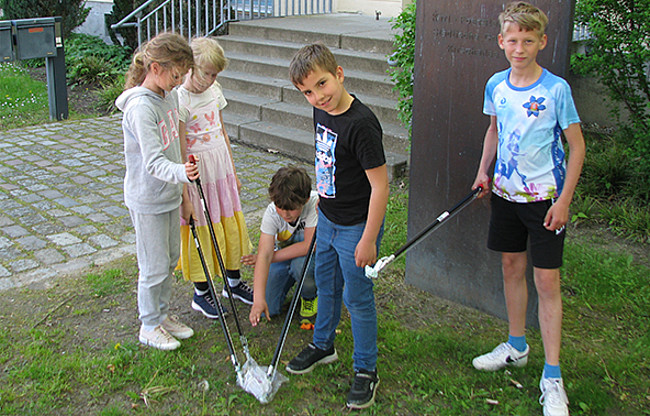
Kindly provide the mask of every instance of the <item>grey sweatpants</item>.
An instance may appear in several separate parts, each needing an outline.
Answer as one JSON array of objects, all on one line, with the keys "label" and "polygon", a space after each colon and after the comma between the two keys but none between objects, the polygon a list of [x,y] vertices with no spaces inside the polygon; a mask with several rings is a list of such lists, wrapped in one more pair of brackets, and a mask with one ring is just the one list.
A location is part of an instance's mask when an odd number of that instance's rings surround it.
[{"label": "grey sweatpants", "polygon": [[168,312],[173,280],[173,272],[176,267],[180,254],[180,231],[179,208],[163,214],[142,214],[130,210],[130,214],[135,230],[137,259],[139,271],[137,299],[138,303],[139,317],[145,330],[150,331],[163,322]]}]

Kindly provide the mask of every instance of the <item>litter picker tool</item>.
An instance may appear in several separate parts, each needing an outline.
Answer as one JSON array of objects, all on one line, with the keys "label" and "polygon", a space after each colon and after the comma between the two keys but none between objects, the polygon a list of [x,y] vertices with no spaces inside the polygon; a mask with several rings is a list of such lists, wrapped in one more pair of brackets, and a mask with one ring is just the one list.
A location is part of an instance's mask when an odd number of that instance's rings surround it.
[{"label": "litter picker tool", "polygon": [[[256,375],[264,372],[250,355],[248,343],[246,338],[243,334],[234,302],[234,298],[229,284],[227,280],[226,270],[214,230],[210,213],[206,201],[199,177],[195,181],[204,213],[210,235],[217,258],[223,281],[224,286],[229,299],[234,319],[246,359],[244,365],[240,367],[236,355],[232,346],[232,339],[222,314],[220,314],[222,324],[225,328],[231,354],[231,360],[233,361],[237,375],[237,381],[238,385],[251,394],[258,398],[259,391],[253,389],[257,383],[250,381],[257,377]],[[211,285],[212,295],[220,308],[220,304],[213,286]],[[191,163],[196,163],[196,159],[194,155],[189,155],[188,158]],[[205,264],[206,278],[208,274]],[[198,237],[194,238],[198,241]]]},{"label": "litter picker tool", "polygon": [[208,285],[210,293],[215,302],[216,307],[218,311],[220,323],[226,339],[231,359],[236,371],[238,384],[243,384],[244,375],[241,367],[236,355],[231,335],[228,327],[226,323],[221,302],[217,296],[213,281],[204,257],[197,231],[195,225],[194,218],[190,216],[189,223],[198,253],[199,257]]},{"label": "litter picker tool", "polygon": [[455,215],[472,202],[477,196],[483,188],[480,186],[473,190],[466,196],[449,210],[444,212],[438,216],[434,222],[421,231],[411,240],[406,243],[395,252],[389,256],[383,257],[376,262],[374,266],[365,266],[365,272],[367,278],[376,278],[379,272],[396,259],[397,257],[405,252],[413,246],[424,240],[427,236],[441,225],[447,220]]},{"label": "litter picker tool", "polygon": [[[199,195],[200,200],[209,232],[217,259],[224,285],[225,290],[228,295],[235,323],[245,355],[247,360],[251,358],[246,337],[243,334],[234,302],[233,294],[227,279],[226,270],[213,226],[213,224],[209,210],[201,184],[199,177],[195,181]],[[190,154],[188,158],[191,163],[196,164],[196,159],[194,155]]]},{"label": "litter picker tool", "polygon": [[271,364],[265,371],[261,366],[247,372],[245,382],[249,383],[243,388],[254,395],[261,403],[265,404],[270,402],[280,387],[288,378],[282,374],[277,372],[277,368],[283,347],[287,337],[291,322],[298,304],[310,261],[312,260],[315,247],[316,237],[316,232],[314,232],[308,251],[307,257],[303,265],[300,279],[294,293],[292,301],[281,331]]}]

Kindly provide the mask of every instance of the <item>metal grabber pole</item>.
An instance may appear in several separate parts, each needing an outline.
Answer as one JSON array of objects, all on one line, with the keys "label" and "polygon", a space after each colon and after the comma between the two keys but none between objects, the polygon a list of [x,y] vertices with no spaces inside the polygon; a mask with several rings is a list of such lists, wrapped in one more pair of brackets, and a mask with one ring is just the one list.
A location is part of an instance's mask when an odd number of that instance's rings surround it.
[{"label": "metal grabber pole", "polygon": [[214,300],[219,313],[219,320],[227,342],[231,360],[235,368],[238,380],[243,379],[241,367],[236,355],[231,335],[226,323],[221,302],[217,296],[213,281],[203,255],[203,253],[193,217],[190,217],[189,222],[190,227],[199,256],[199,257],[209,288],[210,293]]},{"label": "metal grabber pole", "polygon": [[436,218],[436,220],[421,231],[413,238],[402,246],[394,253],[389,256],[383,257],[376,262],[374,266],[365,266],[365,272],[367,278],[376,278],[381,270],[387,266],[399,256],[415,245],[424,240],[427,236],[441,225],[447,220],[455,215],[474,200],[483,188],[480,186],[474,189],[466,196],[449,210],[445,211]]}]

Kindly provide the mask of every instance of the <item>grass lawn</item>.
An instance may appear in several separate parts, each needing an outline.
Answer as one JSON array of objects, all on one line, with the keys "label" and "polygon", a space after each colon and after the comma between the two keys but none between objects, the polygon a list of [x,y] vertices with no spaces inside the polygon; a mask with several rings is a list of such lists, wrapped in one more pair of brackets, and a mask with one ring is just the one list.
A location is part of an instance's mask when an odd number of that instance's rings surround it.
[{"label": "grass lawn", "polygon": [[[137,342],[136,271],[134,258],[127,258],[87,275],[62,278],[43,288],[36,287],[4,292],[0,298],[0,415],[251,415],[334,415],[351,413],[345,407],[345,398],[351,381],[352,343],[349,316],[344,312],[336,342],[340,360],[301,376],[291,375],[270,404],[264,405],[238,387],[219,322],[211,322],[190,310],[191,286],[181,280],[175,281],[171,310],[195,329],[195,336],[183,342],[181,349],[168,353],[144,347]],[[501,320],[404,285],[404,263],[400,259],[383,271],[376,283],[379,330],[379,372],[381,379],[375,406],[355,413],[366,415],[540,415],[538,383],[544,360],[539,331],[528,330],[531,357],[527,367],[491,373],[474,371],[470,359],[489,350],[506,337],[506,324]],[[562,362],[572,415],[648,415],[650,395],[649,269],[624,248],[614,248],[607,240],[582,233],[567,242],[563,286],[565,314]],[[253,328],[247,323],[248,307],[238,303],[239,316],[253,356],[260,365],[269,365],[282,324],[283,317]],[[406,225],[406,191],[392,193],[387,224],[403,224],[387,228],[381,255],[391,253],[404,242]],[[282,356],[279,371],[286,375],[283,365],[311,339],[311,332],[300,330],[294,322]],[[232,317],[228,318],[239,360],[244,360]]]}]

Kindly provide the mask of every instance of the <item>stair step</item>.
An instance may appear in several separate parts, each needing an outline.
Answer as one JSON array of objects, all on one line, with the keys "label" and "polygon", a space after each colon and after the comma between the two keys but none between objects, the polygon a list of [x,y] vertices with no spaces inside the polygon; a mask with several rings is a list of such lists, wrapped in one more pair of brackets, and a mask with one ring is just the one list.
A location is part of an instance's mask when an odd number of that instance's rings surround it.
[{"label": "stair step", "polygon": [[247,94],[253,94],[263,98],[267,98],[281,101],[283,89],[288,87],[295,88],[289,81],[265,76],[231,70],[227,69],[219,74],[220,83],[229,89],[241,92]]},{"label": "stair step", "polygon": [[[235,63],[219,75],[222,84],[230,89],[248,93],[252,93],[269,98],[282,99],[282,87],[288,87],[300,94],[289,80],[287,67],[277,66],[271,62],[265,63],[255,60],[240,64]],[[345,83],[346,88],[350,93],[368,96],[374,96],[387,99],[397,100],[397,93],[393,89],[393,85],[387,75],[381,75],[366,73],[360,71],[344,69]],[[274,68],[266,72],[257,69]],[[293,102],[298,101],[294,96]],[[281,77],[283,72],[285,76]]]},{"label": "stair step", "polygon": [[[294,55],[304,44],[300,43],[256,38],[248,36],[227,35],[218,38],[232,64],[232,60],[246,61],[253,57],[257,58],[256,61],[267,62],[271,59],[278,65],[288,68],[290,62]],[[345,68],[353,68],[358,71],[370,72],[379,75],[385,75],[389,69],[386,54],[335,48],[330,48],[336,59],[338,64]],[[286,71],[283,77],[287,76]]]},{"label": "stair step", "polygon": [[[305,44],[320,41],[328,45],[344,70],[346,89],[357,97],[377,115],[383,130],[383,142],[391,179],[406,173],[409,143],[407,132],[400,124],[396,107],[398,96],[387,73],[386,55],[392,47],[392,39],[385,25],[383,29],[377,29],[366,21],[363,25],[358,25],[360,17],[355,15],[337,15],[336,19],[342,26],[331,24],[331,16],[325,19],[309,16],[267,19],[231,24],[229,35],[218,38],[229,60],[229,67],[218,76],[229,104],[224,110],[224,124],[232,140],[268,150],[280,152],[299,159],[312,162],[314,158],[313,110],[303,95],[289,80],[288,68],[291,60],[297,50]],[[367,37],[381,40],[374,43],[362,44]],[[375,29],[382,33],[368,34]],[[330,22],[322,28],[324,22]]]},{"label": "stair step", "polygon": [[[344,13],[325,15],[295,16],[234,23],[229,25],[229,34],[295,42],[303,44],[315,43],[319,41],[331,48],[342,48],[357,51],[374,52],[382,54],[390,54],[393,48],[393,41],[391,24],[385,18],[377,21],[366,16]],[[332,15],[336,18],[337,25],[331,25]]]},{"label": "stair step", "polygon": [[[304,161],[312,162],[314,158],[314,138],[313,133],[269,122],[259,121],[252,121],[232,115],[226,116],[224,113],[224,121],[231,140],[240,142],[249,145],[262,148],[268,151],[283,153]],[[389,181],[402,176],[406,173],[407,161],[407,156],[400,153],[385,151],[387,168],[389,172]],[[234,135],[229,132],[238,130]],[[238,129],[233,128],[238,124]]]}]

